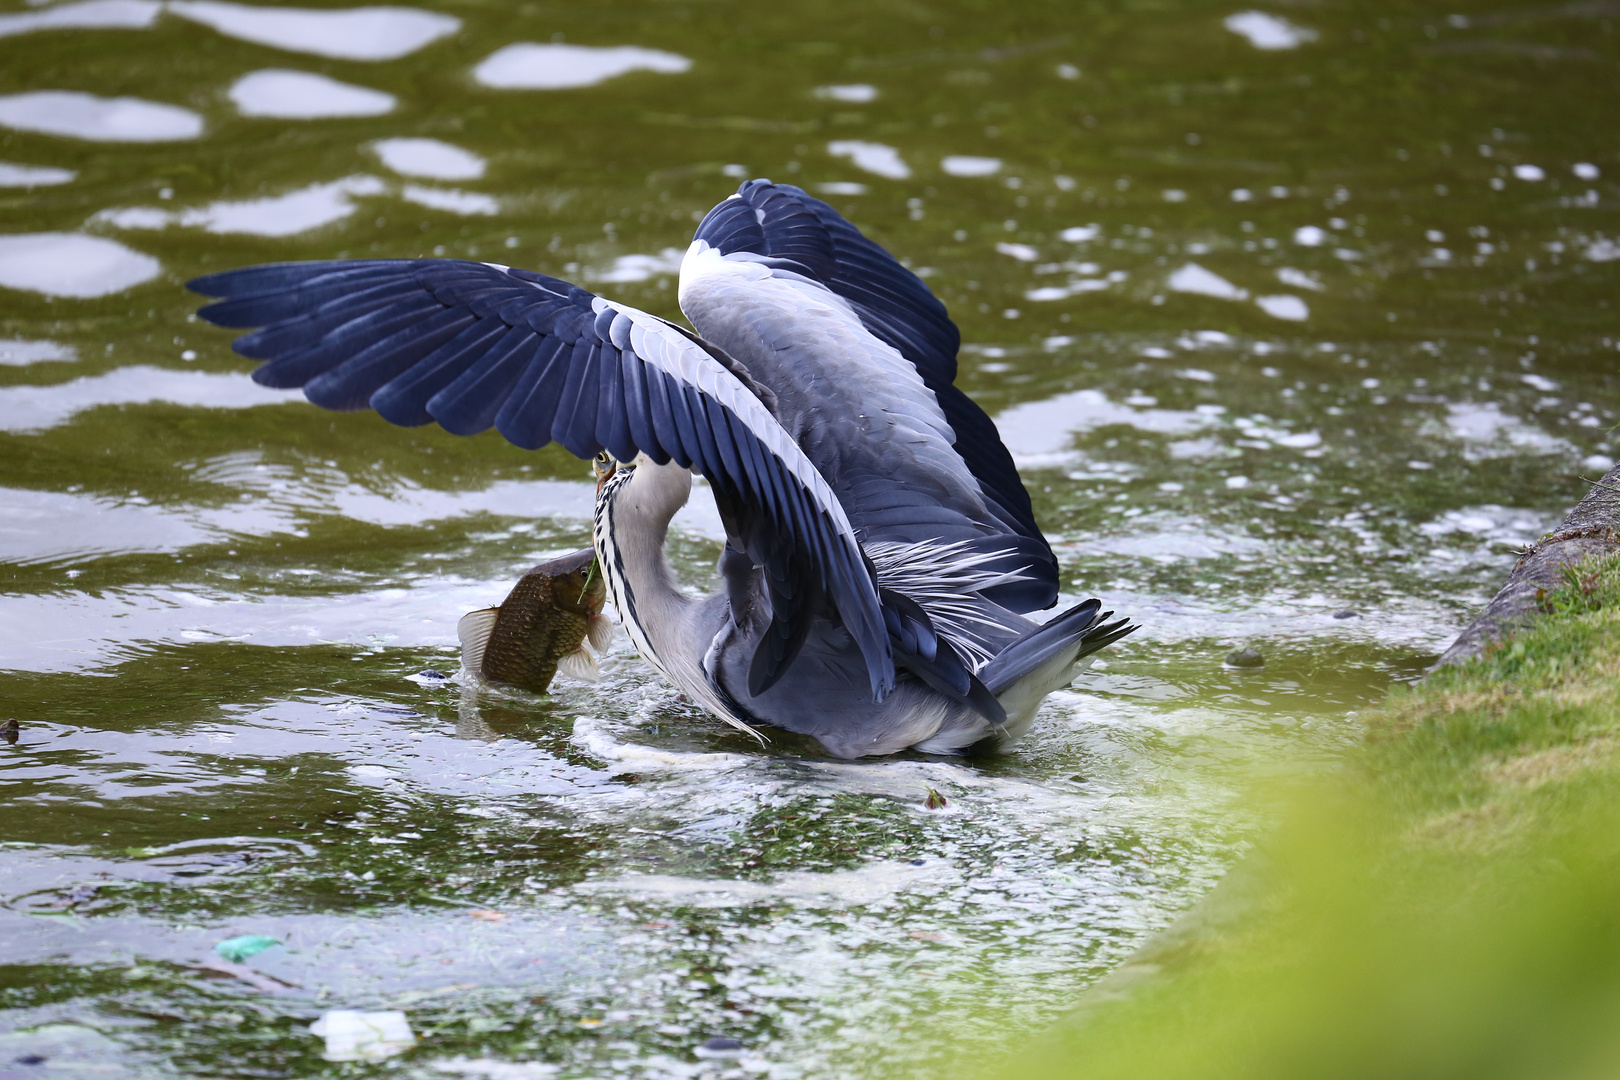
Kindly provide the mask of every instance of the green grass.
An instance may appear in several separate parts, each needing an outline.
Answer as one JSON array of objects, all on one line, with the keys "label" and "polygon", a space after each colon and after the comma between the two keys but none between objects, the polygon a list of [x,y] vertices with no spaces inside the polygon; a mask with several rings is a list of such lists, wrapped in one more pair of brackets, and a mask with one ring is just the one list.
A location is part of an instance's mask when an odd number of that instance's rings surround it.
[{"label": "green grass", "polygon": [[1285,824],[1193,913],[1092,992],[1081,1008],[991,1075],[1013,1078],[1276,1078],[1550,1080],[1620,1076],[1620,560],[1584,564],[1541,604],[1545,614],[1481,659],[1393,692],[1381,708],[1366,715],[1367,740],[1349,769],[1293,794]]}]

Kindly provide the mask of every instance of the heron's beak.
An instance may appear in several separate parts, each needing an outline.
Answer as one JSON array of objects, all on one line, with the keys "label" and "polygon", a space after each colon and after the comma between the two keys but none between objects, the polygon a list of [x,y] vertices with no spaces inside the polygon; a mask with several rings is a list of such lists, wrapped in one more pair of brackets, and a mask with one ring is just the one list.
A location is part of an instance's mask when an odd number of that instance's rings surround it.
[{"label": "heron's beak", "polygon": [[612,458],[605,454],[600,454],[593,460],[593,469],[597,479],[596,490],[599,495],[603,486],[616,472],[617,464]]}]

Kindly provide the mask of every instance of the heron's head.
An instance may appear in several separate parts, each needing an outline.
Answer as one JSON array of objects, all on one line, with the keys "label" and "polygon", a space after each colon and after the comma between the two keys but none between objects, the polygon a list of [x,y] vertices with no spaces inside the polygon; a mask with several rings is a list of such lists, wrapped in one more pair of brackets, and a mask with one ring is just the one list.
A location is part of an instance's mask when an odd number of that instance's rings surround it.
[{"label": "heron's head", "polygon": [[614,458],[605,451],[597,454],[593,461],[593,469],[596,479],[596,490],[599,495],[604,486],[615,474],[620,466]]},{"label": "heron's head", "polygon": [[619,495],[635,475],[640,457],[630,462],[620,462],[607,452],[598,454],[593,460],[593,469],[596,479],[596,505],[599,509],[616,501]]}]

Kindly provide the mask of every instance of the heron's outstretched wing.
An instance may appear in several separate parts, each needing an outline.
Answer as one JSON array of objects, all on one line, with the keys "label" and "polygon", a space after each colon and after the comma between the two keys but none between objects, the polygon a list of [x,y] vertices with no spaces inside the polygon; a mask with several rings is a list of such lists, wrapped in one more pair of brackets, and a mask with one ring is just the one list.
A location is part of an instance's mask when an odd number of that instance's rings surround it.
[{"label": "heron's outstretched wing", "polygon": [[956,436],[953,446],[979,484],[987,506],[1006,530],[1026,539],[1018,548],[1032,557],[1022,589],[1022,604],[1005,594],[1003,601],[1024,611],[1051,606],[1059,586],[1056,560],[1035,521],[1030,499],[991,418],[954,384],[961,336],[943,306],[922,281],[830,207],[796,187],[754,179],[743,184],[736,195],[712,209],[694,235],[722,253],[747,252],[818,281],[849,303],[868,331],[909,359],[933,394]]},{"label": "heron's outstretched wing", "polygon": [[762,689],[769,686],[791,662],[814,611],[812,596],[828,597],[864,655],[874,697],[886,695],[895,678],[889,635],[874,583],[843,509],[827,483],[724,354],[662,320],[539,273],[456,259],[281,263],[197,278],[189,288],[220,299],[199,312],[209,322],[232,328],[260,327],[232,344],[244,356],[265,360],[252,377],[268,387],[302,387],[311,402],[332,409],[373,408],[392,423],[410,426],[434,422],[462,436],[493,427],[519,447],[534,449],[554,440],[585,459],[605,449],[623,462],[643,453],[661,465],[671,460],[704,474],[715,490],[733,540],[767,575],[777,627],[764,641],[757,668]]}]

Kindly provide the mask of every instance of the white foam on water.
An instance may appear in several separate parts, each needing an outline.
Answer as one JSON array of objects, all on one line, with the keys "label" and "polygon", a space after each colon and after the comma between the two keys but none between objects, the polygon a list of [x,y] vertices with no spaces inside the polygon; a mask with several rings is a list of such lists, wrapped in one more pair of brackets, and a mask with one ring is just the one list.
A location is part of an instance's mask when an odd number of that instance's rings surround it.
[{"label": "white foam on water", "polygon": [[450,189],[443,189],[408,183],[400,193],[405,200],[424,206],[465,216],[492,216],[499,212],[500,204],[496,198],[487,194]]},{"label": "white foam on water", "polygon": [[601,47],[566,44],[517,43],[503,47],[478,64],[474,70],[474,80],[485,86],[506,89],[564,89],[590,86],[636,71],[676,74],[687,72],[693,63],[688,58],[667,52],[634,46]]},{"label": "white foam on water", "polygon": [[872,102],[879,96],[877,88],[869,84],[836,84],[816,87],[813,91],[814,96],[826,100],[831,100],[848,103],[862,104]]},{"label": "white foam on water", "polygon": [[44,30],[65,29],[146,29],[155,22],[163,6],[158,0],[82,0],[82,2],[62,4],[38,10],[0,14],[0,37]]},{"label": "white foam on water", "polygon": [[866,194],[869,190],[868,185],[859,182],[833,181],[817,184],[817,191],[824,195],[847,196],[858,196]]},{"label": "white foam on water", "polygon": [[132,97],[107,98],[84,92],[43,90],[0,96],[0,123],[17,130],[97,141],[122,142],[162,142],[194,139],[201,135],[204,126],[202,117],[189,109]]},{"label": "white foam on water", "polygon": [[966,155],[951,155],[942,159],[940,167],[948,175],[960,177],[981,177],[993,175],[1002,169],[1002,160],[996,158]]},{"label": "white foam on water", "polygon": [[19,187],[29,189],[40,186],[53,186],[70,182],[76,178],[77,174],[74,170],[51,167],[26,165],[6,162],[0,162],[0,187]]},{"label": "white foam on water", "polygon": [[887,900],[910,890],[929,890],[962,883],[963,875],[943,859],[933,859],[919,866],[906,862],[875,862],[850,870],[823,872],[792,872],[780,874],[771,882],[740,880],[687,878],[668,875],[629,874],[575,884],[575,891],[583,893],[621,893],[645,899],[674,900],[699,908],[724,908],[783,901],[809,907],[850,908]]},{"label": "white foam on water", "polygon": [[995,250],[999,253],[1009,256],[1022,262],[1035,262],[1039,257],[1039,251],[1032,246],[1020,243],[1006,242],[998,242],[995,246]]},{"label": "white foam on water", "polygon": [[485,159],[470,151],[438,139],[401,137],[378,140],[370,146],[386,167],[397,174],[417,178],[444,180],[466,180],[482,178],[486,170]]},{"label": "white foam on water", "polygon": [[[162,269],[158,260],[110,239],[77,233],[53,232],[0,236],[0,286],[60,297],[91,298],[117,293],[155,278]],[[29,389],[12,387],[5,390]]]},{"label": "white foam on water", "polygon": [[77,350],[73,347],[49,340],[0,339],[0,365],[13,366],[25,366],[42,362],[66,362],[79,360]]},{"label": "white foam on water", "polygon": [[244,5],[213,0],[169,0],[166,10],[237,39],[285,50],[338,59],[379,61],[399,59],[459,30],[462,22],[453,16],[411,8],[386,6],[339,9],[321,9]]},{"label": "white foam on water", "polygon": [[232,85],[227,95],[243,116],[294,119],[314,119],[334,117],[373,116],[388,114],[397,106],[397,100],[392,94],[343,82],[315,73],[283,69],[263,69],[245,75]]},{"label": "white foam on water", "polygon": [[911,169],[904,161],[896,148],[883,144],[858,140],[834,140],[827,145],[827,152],[833,156],[847,159],[858,168],[873,174],[891,179],[905,179],[911,176]]},{"label": "white foam on water", "polygon": [[619,771],[626,769],[636,771],[693,771],[724,770],[748,767],[755,763],[753,758],[742,754],[703,752],[683,752],[622,741],[613,734],[614,726],[593,717],[580,716],[575,718],[570,743]]},{"label": "white foam on water", "polygon": [[1260,11],[1247,11],[1228,16],[1223,23],[1226,29],[1247,39],[1255,48],[1268,51],[1291,49],[1316,40],[1319,35],[1315,30],[1295,25],[1285,19]]},{"label": "white foam on water", "polygon": [[1176,292],[1207,296],[1223,300],[1240,301],[1249,298],[1249,292],[1195,263],[1188,263],[1172,273],[1167,282],[1167,287]]},{"label": "white foam on water", "polygon": [[1321,246],[1327,239],[1327,233],[1319,227],[1314,225],[1306,225],[1298,228],[1294,231],[1293,238],[1294,242],[1301,246],[1312,247]]}]

